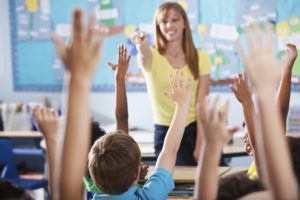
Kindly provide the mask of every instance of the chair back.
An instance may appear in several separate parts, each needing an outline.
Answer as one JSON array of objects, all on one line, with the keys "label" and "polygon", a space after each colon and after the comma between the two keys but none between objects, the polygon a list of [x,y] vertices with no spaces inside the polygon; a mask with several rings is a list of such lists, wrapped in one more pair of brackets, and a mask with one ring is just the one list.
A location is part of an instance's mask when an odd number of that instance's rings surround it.
[{"label": "chair back", "polygon": [[16,164],[13,152],[13,147],[11,141],[8,139],[0,139],[0,165],[4,166],[5,172],[6,173],[2,173],[2,178],[13,180],[18,180],[19,178],[19,174],[17,170]]}]

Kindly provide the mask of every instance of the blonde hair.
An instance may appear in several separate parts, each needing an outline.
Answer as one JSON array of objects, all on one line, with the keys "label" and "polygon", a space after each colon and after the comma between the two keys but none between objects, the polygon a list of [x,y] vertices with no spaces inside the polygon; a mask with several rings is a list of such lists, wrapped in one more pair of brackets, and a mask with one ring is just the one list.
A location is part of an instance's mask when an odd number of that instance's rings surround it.
[{"label": "blonde hair", "polygon": [[193,42],[192,35],[188,18],[186,13],[182,7],[178,3],[174,2],[167,2],[162,4],[161,4],[155,14],[153,22],[154,24],[155,36],[154,47],[158,50],[160,54],[164,54],[165,53],[168,41],[165,38],[161,32],[159,25],[163,19],[167,17],[170,10],[172,9],[174,10],[181,15],[184,21],[185,28],[184,29],[183,34],[182,47],[183,51],[185,54],[186,61],[189,68],[193,75],[195,80],[199,78],[198,59],[199,61],[197,50]]}]

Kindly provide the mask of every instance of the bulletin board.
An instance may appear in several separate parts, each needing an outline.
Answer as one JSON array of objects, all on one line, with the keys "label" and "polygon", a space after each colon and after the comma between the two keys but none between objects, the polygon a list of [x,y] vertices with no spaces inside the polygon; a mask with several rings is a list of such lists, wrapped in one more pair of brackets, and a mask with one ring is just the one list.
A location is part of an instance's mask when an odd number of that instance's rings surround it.
[{"label": "bulletin board", "polygon": [[[137,51],[130,39],[131,34],[135,31],[140,30],[145,31],[149,38],[149,45],[153,44],[152,20],[156,9],[164,0],[141,1],[137,0],[10,0],[10,14],[13,73],[14,91],[60,92],[63,87],[64,72],[62,63],[56,53],[52,42],[49,37],[49,32],[55,32],[66,41],[70,37],[71,14],[74,7],[80,7],[88,13],[95,12],[97,17],[98,23],[120,28],[118,34],[110,37],[105,40],[100,63],[94,77],[92,90],[96,92],[113,92],[115,87],[115,78],[114,73],[105,63],[117,61],[117,45],[125,44],[132,57],[126,79],[127,91],[146,91],[145,80],[141,71],[138,67],[136,59]],[[285,43],[291,41],[295,43],[300,47],[300,5],[296,3],[297,0],[286,1],[282,0],[225,0],[212,0],[208,1],[202,0],[177,0],[183,7],[187,11],[196,47],[205,49],[211,57],[211,71],[212,91],[229,92],[228,84],[232,81],[232,75],[243,71],[243,66],[235,46],[235,41],[237,37],[243,38],[243,29],[253,18],[262,22],[268,21],[273,23],[275,28],[274,33],[277,37],[278,49],[277,57],[282,57]],[[300,91],[300,59],[297,60],[293,70],[293,91]]]}]

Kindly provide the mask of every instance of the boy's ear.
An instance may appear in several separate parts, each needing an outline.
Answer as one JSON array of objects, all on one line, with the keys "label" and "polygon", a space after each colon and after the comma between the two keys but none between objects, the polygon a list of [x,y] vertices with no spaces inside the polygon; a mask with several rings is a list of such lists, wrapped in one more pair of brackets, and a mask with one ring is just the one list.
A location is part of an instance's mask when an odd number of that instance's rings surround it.
[{"label": "boy's ear", "polygon": [[138,182],[140,178],[141,168],[143,166],[139,165],[135,174],[133,175],[135,176],[134,183],[137,183]]}]

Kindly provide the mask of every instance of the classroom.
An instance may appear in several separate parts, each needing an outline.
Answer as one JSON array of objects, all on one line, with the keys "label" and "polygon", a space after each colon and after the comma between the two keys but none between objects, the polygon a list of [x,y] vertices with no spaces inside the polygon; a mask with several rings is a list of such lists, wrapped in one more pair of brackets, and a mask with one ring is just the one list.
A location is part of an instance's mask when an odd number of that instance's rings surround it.
[{"label": "classroom", "polygon": [[300,0],[210,0],[155,0],[149,1],[127,0],[2,0],[0,10],[0,199],[241,199],[300,199],[299,175],[300,135],[300,59],[298,55],[300,51]]}]

